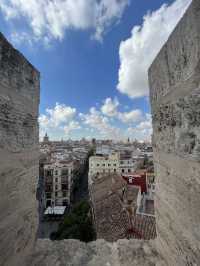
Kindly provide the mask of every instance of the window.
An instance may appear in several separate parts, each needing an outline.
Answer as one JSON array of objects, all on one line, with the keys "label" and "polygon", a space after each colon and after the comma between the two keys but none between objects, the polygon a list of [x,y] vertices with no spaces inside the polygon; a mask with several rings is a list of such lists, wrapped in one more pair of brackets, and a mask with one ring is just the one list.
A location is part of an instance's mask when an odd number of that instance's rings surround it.
[{"label": "window", "polygon": [[62,205],[65,206],[69,205],[68,204],[68,201],[67,200],[63,200],[63,201]]},{"label": "window", "polygon": [[63,197],[67,197],[67,192],[63,192]]},{"label": "window", "polygon": [[52,206],[51,205],[51,200],[47,200],[46,203],[46,207]]},{"label": "window", "polygon": [[55,178],[55,182],[57,183],[58,182],[58,178]]},{"label": "window", "polygon": [[103,164],[101,165],[105,167],[105,164]]},{"label": "window", "polygon": [[51,193],[46,193],[46,198],[49,199],[51,198]]},{"label": "window", "polygon": [[125,172],[123,168],[122,171],[123,174]]},{"label": "window", "polygon": [[62,169],[62,175],[68,175],[68,169]]},{"label": "window", "polygon": [[62,184],[62,190],[68,190],[68,184]]},{"label": "window", "polygon": [[108,164],[108,166],[111,166],[111,164]]},{"label": "window", "polygon": [[116,169],[114,169],[114,172],[116,172]]},{"label": "window", "polygon": [[99,165],[100,164],[97,164],[97,168]]},{"label": "window", "polygon": [[56,193],[55,191],[55,197],[59,196],[58,195],[57,191]]},{"label": "window", "polygon": [[46,176],[52,176],[53,170],[46,170],[45,173],[46,171]]},{"label": "window", "polygon": [[128,173],[132,172],[131,171],[131,169],[128,169]]},{"label": "window", "polygon": [[113,166],[116,166],[116,164],[113,164]]},{"label": "window", "polygon": [[58,175],[58,170],[55,170],[55,175]]},{"label": "window", "polygon": [[57,184],[56,186],[55,184],[55,190],[59,189],[58,188]]},{"label": "window", "polygon": [[46,185],[45,187],[45,191],[50,192],[54,189],[53,188],[51,185]]}]

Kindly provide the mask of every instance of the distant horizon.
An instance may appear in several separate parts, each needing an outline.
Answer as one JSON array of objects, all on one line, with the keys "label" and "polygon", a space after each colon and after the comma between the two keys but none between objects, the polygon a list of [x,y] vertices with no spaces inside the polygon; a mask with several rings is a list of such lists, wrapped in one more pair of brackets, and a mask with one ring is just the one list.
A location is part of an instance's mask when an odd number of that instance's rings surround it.
[{"label": "distant horizon", "polygon": [[[53,139],[49,138],[49,142],[60,142],[64,141],[62,142],[73,141],[83,141],[81,140],[89,141],[89,142],[93,140],[94,139],[96,140],[94,141],[105,141],[122,142],[127,142],[128,144],[128,139],[129,139],[130,142],[138,141],[136,142],[141,143],[147,142],[145,143],[151,143],[151,140],[145,139],[147,140],[130,139],[132,138],[123,139],[116,140],[112,139],[108,139],[104,138],[106,139],[93,138],[88,138],[84,137],[75,139],[73,137],[69,137],[68,139],[63,138],[61,139]],[[41,137],[40,140],[40,142],[43,142],[43,137]]]}]

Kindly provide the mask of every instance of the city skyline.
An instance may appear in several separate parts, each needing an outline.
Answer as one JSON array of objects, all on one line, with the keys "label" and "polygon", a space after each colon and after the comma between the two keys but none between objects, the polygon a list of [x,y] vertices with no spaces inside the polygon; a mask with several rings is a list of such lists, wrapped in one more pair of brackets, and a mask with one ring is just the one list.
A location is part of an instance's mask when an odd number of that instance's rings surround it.
[{"label": "city skyline", "polygon": [[46,1],[44,6],[40,1],[32,1],[28,4],[23,1],[0,1],[0,24],[4,34],[38,69],[41,73],[40,125],[40,134],[42,138],[46,131],[52,140],[73,138],[78,139],[84,137],[97,138],[128,139],[149,140],[152,132],[147,80],[147,69],[191,1],[187,0],[166,1],[160,0],[155,3],[143,1],[112,0],[108,1],[79,1],[79,8],[75,7],[72,1],[57,1],[57,3]]}]

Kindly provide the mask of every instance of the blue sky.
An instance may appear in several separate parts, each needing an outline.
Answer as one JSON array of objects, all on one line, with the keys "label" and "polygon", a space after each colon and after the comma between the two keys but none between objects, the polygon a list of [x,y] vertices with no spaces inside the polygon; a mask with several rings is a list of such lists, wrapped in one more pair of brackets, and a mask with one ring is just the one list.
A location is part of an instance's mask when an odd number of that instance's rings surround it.
[{"label": "blue sky", "polygon": [[158,52],[168,37],[190,2],[190,0],[178,0],[174,1],[160,0],[153,1],[139,0],[76,0],[29,0],[0,0],[0,29],[16,48],[20,50],[41,73],[40,124],[40,132],[41,138],[46,131],[52,139],[62,139],[87,137],[123,139],[129,137],[133,139],[137,138],[141,140],[149,139],[152,131],[150,111],[148,95],[147,70]]}]

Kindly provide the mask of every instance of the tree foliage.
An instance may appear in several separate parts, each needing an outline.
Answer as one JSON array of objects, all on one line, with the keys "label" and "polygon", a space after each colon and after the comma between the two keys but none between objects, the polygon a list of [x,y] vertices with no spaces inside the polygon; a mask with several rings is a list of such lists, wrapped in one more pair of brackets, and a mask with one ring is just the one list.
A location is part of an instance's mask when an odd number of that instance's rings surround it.
[{"label": "tree foliage", "polygon": [[59,225],[58,231],[51,234],[51,238],[52,240],[73,239],[78,239],[85,242],[88,242],[96,239],[96,234],[93,226],[91,214],[90,207],[89,203],[86,201],[82,201],[75,206],[74,206],[70,214],[69,214],[65,217],[63,222]]}]

